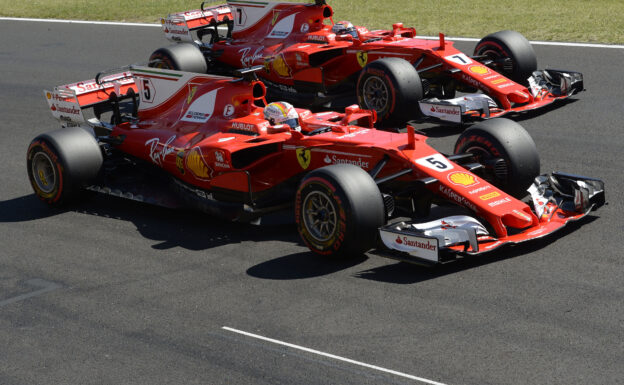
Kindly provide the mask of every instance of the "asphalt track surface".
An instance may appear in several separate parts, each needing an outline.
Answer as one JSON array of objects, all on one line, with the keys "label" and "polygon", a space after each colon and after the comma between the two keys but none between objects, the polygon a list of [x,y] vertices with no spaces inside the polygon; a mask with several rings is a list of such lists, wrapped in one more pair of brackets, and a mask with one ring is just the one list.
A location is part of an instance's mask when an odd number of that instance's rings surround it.
[{"label": "asphalt track surface", "polygon": [[[166,210],[110,197],[96,197],[66,209],[48,209],[34,196],[26,176],[25,152],[32,137],[59,126],[49,113],[41,89],[90,78],[99,70],[146,60],[152,50],[166,44],[158,28],[1,21],[0,26],[0,176],[0,384],[8,384],[414,384],[621,384],[624,377],[624,267],[622,247],[623,144],[624,50],[574,47],[536,46],[540,68],[567,68],[584,72],[587,90],[572,102],[521,121],[534,138],[541,153],[542,171],[561,170],[605,179],[609,204],[583,221],[547,239],[449,265],[427,268],[392,261],[369,255],[343,262],[327,262],[310,254],[289,222],[258,226],[224,223],[199,214]],[[438,150],[449,151],[459,132],[451,127],[427,130]],[[457,43],[459,48],[470,52],[475,43]]]}]

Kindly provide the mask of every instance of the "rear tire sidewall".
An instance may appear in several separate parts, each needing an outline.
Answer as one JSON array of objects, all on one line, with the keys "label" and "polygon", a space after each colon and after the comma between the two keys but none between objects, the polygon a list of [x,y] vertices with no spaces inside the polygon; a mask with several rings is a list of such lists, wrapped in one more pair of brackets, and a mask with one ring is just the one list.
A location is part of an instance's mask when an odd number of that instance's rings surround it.
[{"label": "rear tire sidewall", "polygon": [[[420,112],[418,103],[423,97],[422,83],[418,73],[411,63],[401,58],[383,58],[368,64],[361,72],[357,84],[357,96],[360,106],[367,109],[376,110],[379,123],[384,126],[403,124],[409,120],[418,117]],[[385,89],[387,102],[382,107],[373,105],[369,102],[370,98],[366,96],[366,90],[368,86],[377,84]]]},{"label": "rear tire sidewall", "polygon": [[[496,118],[479,123],[469,128],[462,133],[456,142],[454,150],[455,154],[470,152],[486,158],[501,158],[505,161],[506,177],[498,177],[499,173],[489,181],[509,194],[519,198],[526,195],[526,190],[540,172],[540,164],[539,155],[534,141],[525,129],[517,123],[511,120],[502,118]],[[481,158],[478,160],[487,160]]]},{"label": "rear tire sidewall", "polygon": [[153,52],[149,59],[150,67],[160,68],[197,73],[207,73],[208,67],[204,56],[199,47],[191,43],[181,43],[161,48]]},{"label": "rear tire sidewall", "polygon": [[[51,205],[58,205],[66,203],[76,196],[82,189],[99,175],[103,162],[103,156],[99,145],[94,137],[82,128],[76,127],[68,127],[37,136],[31,143],[27,152],[27,169],[29,180],[36,195],[44,202]],[[53,178],[42,178],[41,173],[45,170],[53,171]],[[52,187],[45,185],[51,183]]]},{"label": "rear tire sidewall", "polygon": [[511,72],[500,72],[505,76],[516,82],[524,85],[528,85],[528,79],[537,68],[537,60],[535,52],[529,41],[522,35],[516,31],[504,30],[488,35],[479,41],[474,51],[474,55],[483,55],[494,56],[499,55],[510,58],[513,64],[513,68]]},{"label": "rear tire sidewall", "polygon": [[[302,181],[296,195],[295,202],[295,218],[299,234],[304,242],[314,253],[329,257],[347,257],[360,255],[374,247],[377,241],[378,228],[383,225],[385,221],[384,204],[378,188],[374,181],[367,172],[357,166],[349,165],[332,165],[310,172]],[[306,211],[309,207],[311,197],[320,197],[334,210],[335,224],[327,237],[320,237],[308,220]]]}]

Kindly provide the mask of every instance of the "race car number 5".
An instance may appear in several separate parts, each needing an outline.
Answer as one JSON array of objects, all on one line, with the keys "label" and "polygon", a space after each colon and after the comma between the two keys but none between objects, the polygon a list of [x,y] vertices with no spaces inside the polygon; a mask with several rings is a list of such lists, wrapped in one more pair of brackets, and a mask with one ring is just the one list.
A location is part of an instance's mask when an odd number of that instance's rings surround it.
[{"label": "race car number 5", "polygon": [[453,164],[441,154],[432,154],[434,155],[427,156],[416,160],[415,163],[419,165],[430,169],[439,172],[445,172],[449,170],[453,169]]},{"label": "race car number 5", "polygon": [[142,78],[140,83],[142,86],[141,98],[143,102],[151,103],[153,102],[155,94],[155,90],[150,79],[144,78]]}]

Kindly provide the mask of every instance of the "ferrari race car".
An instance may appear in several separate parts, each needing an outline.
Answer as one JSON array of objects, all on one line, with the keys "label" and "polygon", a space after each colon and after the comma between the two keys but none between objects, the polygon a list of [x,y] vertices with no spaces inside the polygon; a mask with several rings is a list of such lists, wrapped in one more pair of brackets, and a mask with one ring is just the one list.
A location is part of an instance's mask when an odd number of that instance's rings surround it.
[{"label": "ferrari race car", "polygon": [[397,23],[389,30],[370,31],[364,27],[355,27],[347,22],[333,23],[333,9],[322,0],[310,4],[228,0],[226,4],[191,11],[171,14],[161,22],[166,38],[178,44],[156,50],[150,57],[151,66],[195,72],[231,75],[232,70],[257,65],[265,67],[259,74],[267,86],[269,99],[291,101],[294,105],[337,109],[356,102],[363,108],[375,110],[382,125],[401,125],[406,121],[433,118],[443,121],[459,123],[533,110],[563,99],[583,90],[583,75],[578,72],[555,70],[537,70],[537,59],[531,44],[519,33],[507,30],[490,34],[477,43],[472,57],[458,50],[440,34],[439,40],[416,39],[416,30]]},{"label": "ferrari race car", "polygon": [[[57,87],[52,91],[43,91],[51,111],[64,127],[35,137],[27,151],[27,174],[37,197],[51,205],[67,203],[84,189],[168,207],[193,208],[232,221],[258,222],[266,214],[294,207],[297,229],[305,244],[315,253],[332,256],[353,256],[374,249],[381,255],[412,262],[446,262],[460,255],[475,255],[506,245],[543,237],[583,217],[605,203],[604,183],[597,179],[560,173],[539,176],[539,159],[534,141],[520,125],[506,118],[487,120],[469,127],[457,140],[453,154],[445,155],[433,149],[410,127],[405,134],[373,129],[376,113],[353,105],[341,113],[294,109],[290,125],[265,119],[268,107],[256,106],[265,103],[266,87],[255,75],[263,66],[239,71],[236,78],[136,66],[121,73],[97,76],[92,80]],[[529,187],[530,198],[519,200]]]}]

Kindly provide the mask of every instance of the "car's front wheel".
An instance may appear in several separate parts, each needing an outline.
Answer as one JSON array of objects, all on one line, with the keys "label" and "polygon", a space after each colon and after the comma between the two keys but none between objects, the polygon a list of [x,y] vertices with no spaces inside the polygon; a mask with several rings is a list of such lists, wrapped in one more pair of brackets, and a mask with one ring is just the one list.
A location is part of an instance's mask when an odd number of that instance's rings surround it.
[{"label": "car's front wheel", "polygon": [[461,134],[456,143],[454,151],[456,154],[463,153],[472,153],[478,162],[484,166],[482,177],[509,194],[519,198],[525,196],[527,189],[540,172],[540,159],[535,143],[527,131],[519,124],[511,120],[502,118],[497,118],[484,121],[470,127]]},{"label": "car's front wheel", "polygon": [[346,257],[359,255],[374,247],[377,240],[377,229],[385,223],[384,205],[380,191],[371,176],[364,170],[354,165],[340,164],[324,167],[310,172],[302,181],[296,194],[295,205],[295,214],[298,231],[305,244],[315,253],[332,257]]}]

